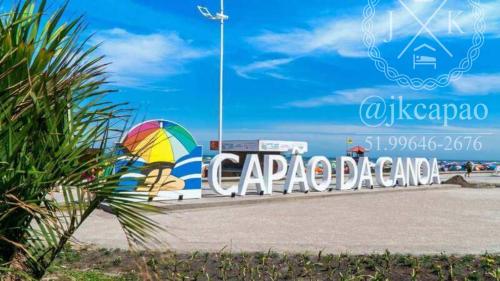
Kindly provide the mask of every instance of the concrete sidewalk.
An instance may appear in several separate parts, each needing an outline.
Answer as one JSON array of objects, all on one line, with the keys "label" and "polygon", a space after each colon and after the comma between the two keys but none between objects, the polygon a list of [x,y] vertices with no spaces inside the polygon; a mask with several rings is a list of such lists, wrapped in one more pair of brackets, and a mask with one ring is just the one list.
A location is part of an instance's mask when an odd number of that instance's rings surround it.
[{"label": "concrete sidewalk", "polygon": [[[259,204],[266,204],[270,202],[285,202],[299,200],[305,200],[319,198],[323,198],[335,196],[354,195],[377,192],[386,192],[419,191],[430,189],[457,187],[452,185],[440,185],[408,187],[387,188],[383,188],[376,185],[374,189],[369,189],[363,188],[359,190],[336,190],[335,180],[333,180],[331,186],[332,190],[323,192],[316,192],[312,190],[306,194],[302,192],[298,191],[298,186],[294,186],[294,192],[286,195],[283,194],[284,180],[274,182],[272,197],[268,195],[262,196],[258,195],[255,185],[251,185],[248,190],[247,195],[243,197],[236,196],[235,198],[217,195],[214,191],[209,188],[205,181],[203,188],[203,197],[197,200],[171,201],[159,201],[151,203],[169,212],[181,210],[206,208],[250,205]],[[500,184],[500,177],[494,177],[490,174],[476,174],[468,180],[473,183],[496,184]],[[455,173],[442,174],[442,182],[458,174]],[[238,184],[238,179],[224,181],[224,186]],[[104,203],[103,209],[110,211]]]},{"label": "concrete sidewalk", "polygon": [[[441,253],[474,254],[489,252],[500,252],[500,188],[468,189],[453,187],[444,188],[440,187],[410,191],[406,190],[394,192],[381,191],[356,193],[339,196],[310,196],[306,199],[297,198],[293,200],[272,201],[256,204],[235,204],[196,208],[177,209],[175,212],[169,211],[165,214],[152,216],[156,221],[167,229],[167,233],[158,233],[159,238],[165,243],[158,248],[179,251],[218,251],[224,248],[233,251],[266,251],[270,249],[282,252],[316,252],[320,250],[331,253],[347,252],[360,254],[386,251],[417,254]],[[108,248],[126,248],[127,244],[119,224],[115,217],[111,214],[98,210],[85,223],[76,234],[76,238],[82,242]]]}]

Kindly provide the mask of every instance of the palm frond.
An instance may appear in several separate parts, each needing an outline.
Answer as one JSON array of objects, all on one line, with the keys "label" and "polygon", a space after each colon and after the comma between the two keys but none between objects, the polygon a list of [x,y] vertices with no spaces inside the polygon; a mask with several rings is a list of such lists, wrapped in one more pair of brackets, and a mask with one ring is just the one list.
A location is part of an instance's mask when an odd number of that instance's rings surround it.
[{"label": "palm frond", "polygon": [[[73,234],[99,205],[102,201],[107,201],[113,209],[131,242],[143,245],[154,240],[154,234],[161,228],[143,212],[159,212],[156,208],[137,202],[137,195],[117,192],[116,188],[121,174],[105,173],[118,157],[111,152],[113,134],[120,135],[130,112],[125,105],[106,101],[105,97],[114,91],[107,86],[105,67],[101,56],[95,56],[96,45],[88,47],[88,41],[80,37],[85,26],[81,18],[66,22],[62,22],[66,4],[45,18],[47,0],[25,0],[17,5],[4,17],[0,17],[0,250],[0,272],[23,272],[33,278],[41,278],[47,268]],[[91,171],[96,171],[96,180],[84,181],[82,175]],[[62,195],[62,203],[50,195],[58,188]],[[92,155],[88,151],[98,151]]]}]

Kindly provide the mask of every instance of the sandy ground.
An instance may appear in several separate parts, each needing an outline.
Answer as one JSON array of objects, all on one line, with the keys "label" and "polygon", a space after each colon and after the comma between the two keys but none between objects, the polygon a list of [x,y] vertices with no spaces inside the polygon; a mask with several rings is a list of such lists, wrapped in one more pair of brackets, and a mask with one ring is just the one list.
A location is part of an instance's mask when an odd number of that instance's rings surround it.
[{"label": "sandy ground", "polygon": [[[165,245],[159,245],[159,249],[169,249],[179,251],[218,251],[222,249],[234,251],[266,251],[270,249],[282,252],[322,251],[333,253],[347,252],[359,254],[386,251],[417,254],[439,253],[470,254],[478,254],[486,251],[500,253],[500,188],[480,189],[468,189],[453,187],[435,187],[419,190],[403,189],[354,193],[341,196],[320,196],[303,199],[299,197],[293,200],[277,201],[272,200],[257,204],[235,204],[169,211],[165,214],[152,216],[156,221],[167,229],[168,233],[157,233]],[[76,234],[76,239],[81,242],[108,248],[126,248],[127,244],[116,217],[99,209],[85,223]],[[494,183],[499,182],[500,178],[494,179],[490,176],[474,177],[472,181]]]}]

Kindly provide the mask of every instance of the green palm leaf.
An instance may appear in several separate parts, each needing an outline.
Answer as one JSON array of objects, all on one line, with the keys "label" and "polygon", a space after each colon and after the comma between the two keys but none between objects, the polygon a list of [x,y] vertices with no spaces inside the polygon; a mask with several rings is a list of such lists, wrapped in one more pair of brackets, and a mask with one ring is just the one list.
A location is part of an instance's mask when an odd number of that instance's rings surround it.
[{"label": "green palm leaf", "polygon": [[[107,102],[105,97],[113,91],[106,86],[105,67],[101,57],[93,54],[98,46],[88,47],[88,41],[79,38],[84,26],[81,18],[65,23],[61,21],[66,5],[54,12],[48,19],[44,19],[46,1],[25,0],[14,7],[12,11],[0,17],[0,250],[0,272],[4,272],[9,280],[14,280],[29,277],[39,279],[76,230],[103,201],[107,201],[119,220],[130,242],[144,246],[155,240],[154,234],[161,228],[143,212],[159,212],[155,207],[135,202],[138,196],[115,191],[121,174],[103,172],[98,174],[95,180],[88,182],[82,180],[82,175],[91,171],[106,171],[117,160],[112,150],[113,139],[121,134],[130,112],[124,105]],[[60,189],[63,200],[58,202],[51,194],[56,188]]]}]

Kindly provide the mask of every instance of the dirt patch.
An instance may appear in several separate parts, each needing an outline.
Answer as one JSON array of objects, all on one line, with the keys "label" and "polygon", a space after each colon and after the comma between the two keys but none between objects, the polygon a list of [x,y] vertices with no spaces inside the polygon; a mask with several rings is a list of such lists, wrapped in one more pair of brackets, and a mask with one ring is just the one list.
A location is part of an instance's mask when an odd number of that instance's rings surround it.
[{"label": "dirt patch", "polygon": [[456,175],[444,182],[444,184],[448,184],[459,185],[462,187],[472,188],[475,187],[479,187],[477,186],[479,185],[470,183],[464,179],[465,178],[460,175]]},{"label": "dirt patch", "polygon": [[499,188],[500,184],[482,183],[472,183],[468,182],[465,178],[460,175],[457,175],[453,177],[442,183],[447,184],[459,185],[464,188]]},{"label": "dirt patch", "polygon": [[388,252],[378,255],[351,255],[347,254],[331,255],[322,253],[284,254],[270,252],[233,254],[229,252],[180,254],[172,252],[136,252],[102,249],[84,249],[77,251],[66,249],[59,257],[49,272],[46,280],[156,280],[437,280],[495,280],[499,273],[500,255],[487,254],[480,256],[450,256],[446,255],[416,256],[392,254]]}]

